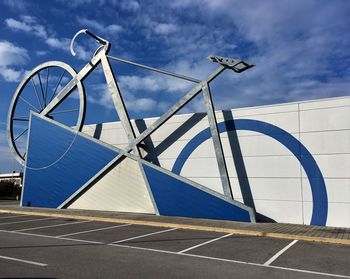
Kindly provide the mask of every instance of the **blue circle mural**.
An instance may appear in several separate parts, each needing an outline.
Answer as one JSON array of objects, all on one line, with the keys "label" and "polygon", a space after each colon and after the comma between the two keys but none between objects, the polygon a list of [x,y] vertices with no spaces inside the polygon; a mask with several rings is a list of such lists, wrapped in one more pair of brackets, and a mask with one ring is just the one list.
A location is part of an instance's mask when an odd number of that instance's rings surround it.
[{"label": "blue circle mural", "polygon": [[[274,125],[262,121],[246,119],[237,119],[218,123],[218,128],[220,133],[236,130],[245,130],[257,132],[263,134],[272,138],[280,143],[290,150],[295,157],[299,160],[308,178],[311,188],[313,201],[312,216],[310,224],[322,226],[326,225],[328,210],[328,200],[325,182],[322,174],[315,160],[311,154],[303,144],[290,134],[284,130]],[[191,139],[183,149],[176,160],[172,170],[175,174],[180,174],[185,163],[195,149],[202,143],[212,137],[211,136],[210,129],[206,128],[200,132],[193,138]]]}]

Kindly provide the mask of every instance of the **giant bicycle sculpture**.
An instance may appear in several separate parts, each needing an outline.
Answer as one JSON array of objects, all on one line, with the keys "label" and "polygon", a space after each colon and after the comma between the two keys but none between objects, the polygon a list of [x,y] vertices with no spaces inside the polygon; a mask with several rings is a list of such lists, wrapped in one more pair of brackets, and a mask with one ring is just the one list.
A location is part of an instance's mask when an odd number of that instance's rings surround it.
[{"label": "giant bicycle sculpture", "polygon": [[[74,43],[79,34],[88,35],[100,44],[94,53],[92,58],[78,73],[66,63],[55,61],[46,62],[34,68],[20,84],[12,100],[8,116],[8,140],[16,158],[25,168],[24,188],[21,202],[22,206],[39,206],[61,208],[85,206],[89,203],[109,204],[101,196],[109,195],[112,187],[119,189],[114,200],[112,196],[108,202],[115,204],[105,208],[102,204],[100,209],[150,213],[169,215],[245,221],[255,221],[255,214],[252,208],[234,200],[227,169],[210,90],[210,83],[227,69],[239,74],[254,66],[246,61],[217,56],[209,56],[210,61],[220,64],[218,68],[204,80],[198,80],[194,78],[158,69],[109,55],[111,46],[110,42],[85,29],[76,33],[71,42],[71,53],[75,56]],[[210,132],[213,143],[223,191],[223,195],[151,163],[144,160],[139,149],[142,142],[156,131],[170,118],[201,92],[205,102]],[[110,64],[111,59],[117,61],[195,83],[195,87],[191,90],[137,137],[132,125],[118,84]],[[86,98],[83,82],[100,64],[117,113],[128,139],[127,147],[120,149],[107,145],[80,132],[84,124],[86,108]],[[132,178],[128,177],[129,172],[139,174],[140,179]],[[130,162],[126,168],[122,166],[125,161]],[[132,189],[136,184],[144,185],[139,188]],[[141,196],[148,196],[146,202]],[[119,167],[118,173],[112,171]]]}]

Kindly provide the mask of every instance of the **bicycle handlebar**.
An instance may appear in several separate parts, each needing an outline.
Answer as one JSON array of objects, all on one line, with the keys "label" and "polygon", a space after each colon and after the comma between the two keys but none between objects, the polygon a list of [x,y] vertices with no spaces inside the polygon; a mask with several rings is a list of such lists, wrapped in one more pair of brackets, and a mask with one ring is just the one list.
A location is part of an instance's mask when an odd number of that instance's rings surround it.
[{"label": "bicycle handlebar", "polygon": [[106,40],[100,37],[95,35],[92,33],[87,29],[83,29],[79,31],[74,35],[74,36],[71,41],[70,48],[71,53],[74,57],[76,54],[73,47],[74,47],[74,43],[76,39],[79,35],[83,33],[87,35],[88,35],[94,39],[99,43],[102,45],[95,51],[94,55],[100,50],[102,46],[103,47],[107,50],[109,46],[110,43]]}]

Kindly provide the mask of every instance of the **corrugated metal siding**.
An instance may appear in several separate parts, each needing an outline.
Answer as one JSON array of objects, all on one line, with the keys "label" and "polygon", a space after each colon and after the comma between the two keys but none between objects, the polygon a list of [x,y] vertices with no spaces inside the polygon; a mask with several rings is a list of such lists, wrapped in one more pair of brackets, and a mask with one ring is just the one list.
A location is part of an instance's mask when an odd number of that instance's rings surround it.
[{"label": "corrugated metal siding", "polygon": [[31,206],[56,208],[92,177],[110,161],[117,155],[117,152],[85,138],[35,115],[31,117],[30,138],[27,158],[22,201],[22,206]]}]

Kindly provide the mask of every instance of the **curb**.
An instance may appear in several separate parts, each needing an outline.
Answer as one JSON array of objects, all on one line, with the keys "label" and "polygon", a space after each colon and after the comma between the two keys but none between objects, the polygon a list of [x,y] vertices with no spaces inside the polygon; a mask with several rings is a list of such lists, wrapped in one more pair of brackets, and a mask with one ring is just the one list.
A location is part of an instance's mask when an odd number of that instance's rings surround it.
[{"label": "curb", "polygon": [[89,216],[77,215],[65,214],[53,213],[39,212],[35,212],[16,210],[6,210],[0,209],[0,213],[20,214],[24,215],[35,216],[54,217],[59,218],[66,218],[84,220],[96,221],[114,223],[125,223],[137,225],[141,225],[157,227],[172,228],[176,228],[194,230],[214,232],[229,233],[243,235],[277,238],[282,239],[300,240],[318,242],[336,244],[341,244],[350,245],[350,240],[348,239],[329,238],[323,237],[317,237],[298,235],[279,233],[268,232],[251,230],[245,230],[228,228],[193,225],[184,224],[178,223],[171,223],[151,221],[147,221],[127,219],[120,219],[104,217]]}]

